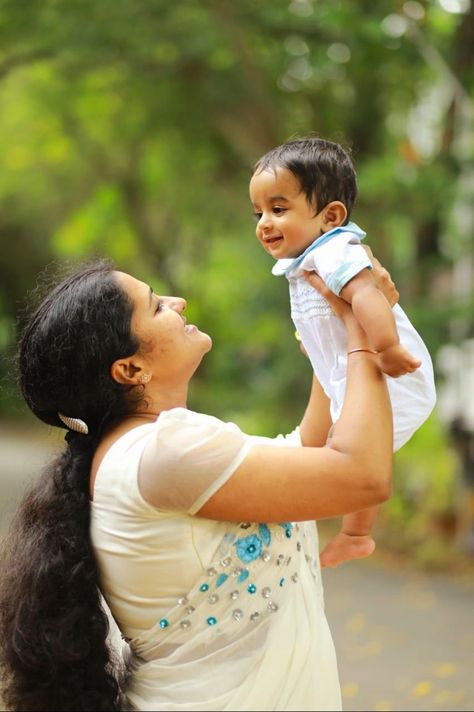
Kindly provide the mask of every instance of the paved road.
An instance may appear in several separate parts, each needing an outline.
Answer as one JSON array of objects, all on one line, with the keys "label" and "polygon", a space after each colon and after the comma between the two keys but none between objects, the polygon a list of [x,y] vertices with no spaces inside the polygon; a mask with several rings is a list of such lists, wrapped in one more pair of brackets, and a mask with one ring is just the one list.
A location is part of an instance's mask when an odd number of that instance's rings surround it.
[{"label": "paved road", "polygon": [[375,557],[371,560],[352,562],[335,570],[324,571],[327,614],[337,650],[345,710],[474,710],[474,578],[472,574],[458,577],[422,573],[387,564],[387,557]]},{"label": "paved road", "polygon": [[[384,554],[361,562],[353,562],[338,569],[324,571],[327,614],[337,649],[345,710],[425,710],[466,711],[474,709],[474,576],[467,573],[463,576],[419,573],[394,563]],[[37,473],[52,452],[62,445],[54,431],[39,440],[32,434],[22,434],[6,429],[0,422],[0,528],[5,526],[26,482]]]},{"label": "paved road", "polygon": [[30,481],[40,473],[41,469],[53,453],[61,447],[62,440],[54,430],[46,428],[39,433],[35,430],[21,431],[6,425],[0,421],[0,531],[4,530],[23,492]]}]

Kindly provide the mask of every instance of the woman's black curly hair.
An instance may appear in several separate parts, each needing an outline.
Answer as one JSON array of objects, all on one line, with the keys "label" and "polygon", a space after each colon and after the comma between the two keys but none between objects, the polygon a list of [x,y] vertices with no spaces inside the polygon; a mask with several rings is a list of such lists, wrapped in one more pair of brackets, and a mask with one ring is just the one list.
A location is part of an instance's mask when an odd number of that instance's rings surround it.
[{"label": "woman's black curly hair", "polygon": [[131,332],[132,305],[119,284],[112,264],[102,261],[83,267],[51,291],[28,321],[21,335],[18,352],[19,385],[27,405],[38,418],[48,424],[63,427],[57,412],[84,420],[89,426],[89,435],[68,432],[66,448],[44,471],[24,499],[14,519],[3,551],[0,572],[0,660],[2,671],[2,695],[4,703],[12,710],[117,710],[121,708],[122,698],[116,662],[107,643],[108,619],[102,606],[98,583],[98,572],[90,537],[89,474],[94,450],[105,428],[134,410],[143,390],[117,384],[110,376],[110,366],[117,359],[136,353],[140,345]]}]

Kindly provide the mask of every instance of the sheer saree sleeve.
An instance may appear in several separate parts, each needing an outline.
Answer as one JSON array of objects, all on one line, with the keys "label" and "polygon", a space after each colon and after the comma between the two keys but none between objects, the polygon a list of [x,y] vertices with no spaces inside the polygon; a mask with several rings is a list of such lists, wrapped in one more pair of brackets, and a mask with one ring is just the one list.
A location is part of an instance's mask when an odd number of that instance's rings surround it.
[{"label": "sheer saree sleeve", "polygon": [[247,454],[252,445],[251,439],[240,430],[234,423],[222,421],[214,417],[179,408],[161,414],[144,449],[139,466],[138,481],[140,489],[149,489],[151,480],[155,506],[164,511],[179,511],[195,514],[205,503],[227,480],[236,470]]}]

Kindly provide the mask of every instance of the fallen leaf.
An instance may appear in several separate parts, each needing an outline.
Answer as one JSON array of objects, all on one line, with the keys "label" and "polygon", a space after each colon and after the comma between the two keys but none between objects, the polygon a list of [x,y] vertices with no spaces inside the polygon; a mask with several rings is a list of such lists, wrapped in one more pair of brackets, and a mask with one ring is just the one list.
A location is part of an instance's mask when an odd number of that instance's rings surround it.
[{"label": "fallen leaf", "polygon": [[426,680],[427,681],[420,681],[412,690],[412,694],[416,697],[424,697],[430,694],[433,690],[433,686],[431,682]]},{"label": "fallen leaf", "polygon": [[457,665],[453,662],[445,662],[438,665],[435,669],[435,675],[440,678],[446,678],[451,677],[456,674],[457,670]]},{"label": "fallen leaf", "polygon": [[388,700],[380,700],[375,703],[373,710],[376,712],[389,712],[392,710],[392,706]]},{"label": "fallen leaf", "polygon": [[358,694],[359,690],[359,684],[357,683],[346,683],[342,688],[342,696],[346,698],[353,698]]},{"label": "fallen leaf", "polygon": [[347,631],[353,634],[359,633],[365,628],[366,624],[366,615],[360,613],[353,616],[346,621],[345,626]]}]

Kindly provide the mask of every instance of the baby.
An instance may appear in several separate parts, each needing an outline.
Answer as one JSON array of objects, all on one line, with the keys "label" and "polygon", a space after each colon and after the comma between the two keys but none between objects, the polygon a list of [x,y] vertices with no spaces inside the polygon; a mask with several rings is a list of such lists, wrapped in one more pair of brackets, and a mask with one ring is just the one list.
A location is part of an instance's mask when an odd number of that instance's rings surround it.
[{"label": "baby", "polygon": [[[269,151],[255,165],[250,184],[250,197],[258,220],[256,234],[264,249],[278,261],[272,270],[274,275],[287,275],[290,291],[291,315],[313,367],[314,372],[330,401],[331,418],[335,423],[341,411],[346,383],[347,341],[343,324],[334,314],[328,303],[304,278],[305,271],[316,271],[332,291],[351,304],[354,314],[367,334],[370,345],[386,375],[392,406],[394,426],[394,451],[402,447],[427,418],[433,409],[436,398],[432,362],[424,343],[399,305],[392,309],[371,276],[371,261],[360,243],[366,234],[349,219],[357,193],[355,169],[347,152],[338,144],[317,137],[290,141]],[[341,531],[321,552],[321,565],[334,566],[347,560],[372,554],[375,544],[370,534],[377,510],[373,509],[344,516]]]}]

